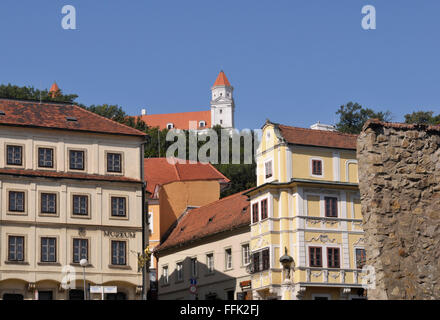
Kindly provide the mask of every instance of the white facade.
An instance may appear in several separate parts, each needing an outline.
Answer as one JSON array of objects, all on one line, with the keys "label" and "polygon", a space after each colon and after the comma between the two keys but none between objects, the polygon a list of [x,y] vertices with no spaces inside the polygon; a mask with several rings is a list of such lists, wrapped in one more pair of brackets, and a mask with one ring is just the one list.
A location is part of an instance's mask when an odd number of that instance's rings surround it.
[{"label": "white facade", "polygon": [[234,128],[234,110],[235,108],[233,96],[233,87],[226,85],[219,86],[213,86],[211,89],[211,124],[213,128],[215,125],[219,125],[223,128],[227,128],[230,129]]}]

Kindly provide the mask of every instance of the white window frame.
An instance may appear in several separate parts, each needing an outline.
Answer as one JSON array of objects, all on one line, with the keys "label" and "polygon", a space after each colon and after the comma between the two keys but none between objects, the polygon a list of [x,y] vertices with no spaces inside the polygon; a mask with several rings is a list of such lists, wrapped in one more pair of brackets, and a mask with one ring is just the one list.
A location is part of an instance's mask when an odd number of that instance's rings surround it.
[{"label": "white window frame", "polygon": [[[214,273],[215,269],[215,265],[214,254],[213,252],[210,252],[206,253],[206,263],[208,274],[210,274]],[[213,258],[212,259],[212,266],[210,264],[210,260],[209,257]],[[212,267],[212,271],[211,268],[211,266]]]},{"label": "white window frame", "polygon": [[[228,247],[224,249],[225,265],[225,270],[232,270],[233,268],[233,266],[232,247]],[[229,254],[228,252],[229,249]]]},{"label": "white window frame", "polygon": [[[274,164],[273,158],[271,158],[264,161],[263,170],[263,174],[264,182],[270,182],[274,180],[275,179],[275,175]],[[268,163],[271,162],[271,169],[272,173],[271,177],[267,178],[266,177],[266,164]]]},{"label": "white window frame", "polygon": [[[169,283],[169,266],[167,265],[163,265],[162,268],[162,273],[163,283],[164,285],[168,285]],[[166,273],[165,271],[166,269]]]},{"label": "white window frame", "polygon": [[183,273],[184,271],[183,261],[179,261],[177,262],[176,263],[176,281],[178,282],[183,281],[184,275]]},{"label": "white window frame", "polygon": [[199,120],[199,127],[204,127],[202,128],[206,127],[206,121],[201,120],[200,122]]},{"label": "white window frame", "polygon": [[148,220],[149,224],[148,229],[149,227],[149,233],[150,235],[153,234],[153,229],[154,231],[153,224],[153,212],[148,212]]},{"label": "white window frame", "polygon": [[[323,178],[325,175],[325,170],[324,161],[322,158],[318,157],[312,157],[309,159],[309,163],[310,175],[312,177]],[[321,161],[321,168],[322,170],[321,175],[317,175],[313,174],[313,160],[320,161]]]},{"label": "white window frame", "polygon": [[[250,243],[242,243],[241,246],[241,258],[242,266],[247,266],[251,261],[251,256]],[[247,247],[247,253],[248,261],[246,264],[245,258],[245,254],[246,250],[245,252],[244,248]]]},{"label": "white window frame", "polygon": [[167,125],[166,125],[168,130],[173,129],[174,128],[174,124],[172,123],[167,123]]}]

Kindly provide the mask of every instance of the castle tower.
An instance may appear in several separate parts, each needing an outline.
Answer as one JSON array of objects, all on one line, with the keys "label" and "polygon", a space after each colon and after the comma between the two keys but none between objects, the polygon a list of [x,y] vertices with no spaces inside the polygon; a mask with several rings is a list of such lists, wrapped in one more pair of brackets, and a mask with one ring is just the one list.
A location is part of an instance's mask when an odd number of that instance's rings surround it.
[{"label": "castle tower", "polygon": [[211,90],[212,94],[210,105],[211,105],[211,123],[212,127],[219,124],[222,128],[234,128],[234,110],[235,108],[233,96],[233,88],[229,82],[224,72],[222,70],[218,76]]},{"label": "castle tower", "polygon": [[60,94],[60,90],[56,82],[54,82],[51,87],[49,91],[49,96],[53,98],[54,98]]}]

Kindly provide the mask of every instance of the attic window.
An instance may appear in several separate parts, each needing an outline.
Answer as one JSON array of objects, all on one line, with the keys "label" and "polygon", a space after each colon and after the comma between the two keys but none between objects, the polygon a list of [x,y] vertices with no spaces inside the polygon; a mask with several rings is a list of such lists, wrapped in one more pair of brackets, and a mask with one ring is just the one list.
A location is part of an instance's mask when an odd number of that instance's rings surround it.
[{"label": "attic window", "polygon": [[77,118],[75,117],[71,117],[70,116],[66,117],[67,122],[68,121],[73,121],[71,122],[77,121]]},{"label": "attic window", "polygon": [[174,128],[174,124],[172,123],[168,123],[167,126],[168,131],[169,130]]},{"label": "attic window", "polygon": [[5,115],[5,112],[0,110],[0,115]]},{"label": "attic window", "polygon": [[186,227],[181,227],[180,231],[183,232],[185,228]]},{"label": "attic window", "polygon": [[242,209],[242,213],[246,213],[247,209],[247,207],[245,207]]},{"label": "attic window", "polygon": [[210,219],[209,217],[208,223],[212,222],[213,221],[213,217],[211,217]]}]

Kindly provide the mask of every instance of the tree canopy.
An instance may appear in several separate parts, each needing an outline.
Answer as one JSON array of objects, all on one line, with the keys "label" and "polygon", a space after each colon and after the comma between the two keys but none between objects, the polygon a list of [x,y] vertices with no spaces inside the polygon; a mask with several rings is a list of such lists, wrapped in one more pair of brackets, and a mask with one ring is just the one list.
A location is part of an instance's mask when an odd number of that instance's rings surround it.
[{"label": "tree canopy", "polygon": [[382,121],[390,121],[392,117],[390,111],[382,111],[376,112],[369,108],[365,108],[357,103],[349,102],[347,104],[340,106],[339,110],[335,113],[339,116],[339,121],[336,125],[336,129],[341,132],[345,133],[358,134],[361,132],[363,126],[367,120],[372,118],[376,118]]},{"label": "tree canopy", "polygon": [[408,115],[407,113],[405,116],[405,122],[411,124],[415,123],[419,124],[438,125],[440,124],[440,113],[436,116],[434,116],[434,112],[432,111],[416,111]]}]

